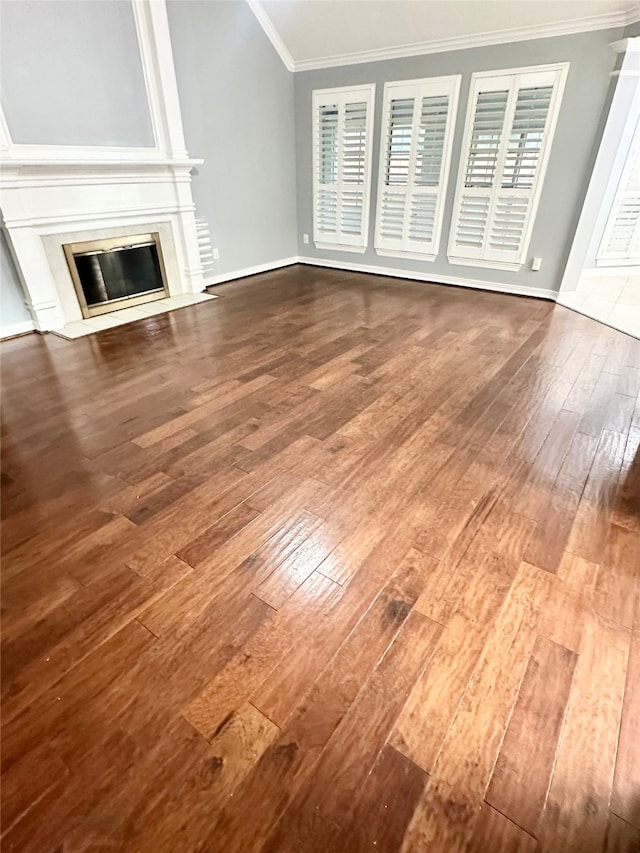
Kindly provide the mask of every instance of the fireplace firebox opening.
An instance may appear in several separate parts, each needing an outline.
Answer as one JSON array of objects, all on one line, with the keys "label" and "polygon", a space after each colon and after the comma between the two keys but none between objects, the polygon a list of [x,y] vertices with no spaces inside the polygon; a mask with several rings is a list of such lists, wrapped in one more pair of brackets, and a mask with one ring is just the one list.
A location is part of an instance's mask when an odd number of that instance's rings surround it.
[{"label": "fireplace firebox opening", "polygon": [[63,247],[83,315],[87,318],[163,298],[169,296],[160,241],[158,232],[68,244]]}]

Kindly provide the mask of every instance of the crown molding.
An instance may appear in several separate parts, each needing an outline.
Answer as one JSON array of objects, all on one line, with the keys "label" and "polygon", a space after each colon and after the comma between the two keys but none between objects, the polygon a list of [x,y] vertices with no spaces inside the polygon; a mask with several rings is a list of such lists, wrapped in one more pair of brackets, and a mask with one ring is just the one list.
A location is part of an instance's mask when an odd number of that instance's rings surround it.
[{"label": "crown molding", "polygon": [[256,18],[287,69],[292,72],[296,69],[296,64],[268,15],[262,6],[260,0],[245,0],[253,12]]},{"label": "crown molding", "polygon": [[[296,72],[414,56],[514,42],[627,26],[640,20],[636,8],[626,11],[604,14],[543,25],[536,25],[415,43],[387,48],[369,50],[293,62],[291,70]],[[246,0],[251,5],[259,5],[259,0]],[[267,16],[261,6],[262,14]]]}]

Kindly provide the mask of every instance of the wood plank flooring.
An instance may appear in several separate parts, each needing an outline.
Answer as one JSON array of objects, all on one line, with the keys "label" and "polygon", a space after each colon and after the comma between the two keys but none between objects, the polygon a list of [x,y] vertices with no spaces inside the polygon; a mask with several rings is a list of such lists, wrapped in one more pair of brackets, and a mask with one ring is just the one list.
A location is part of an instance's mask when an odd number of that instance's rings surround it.
[{"label": "wood plank flooring", "polygon": [[2,719],[2,844],[5,851],[123,851],[227,853],[466,852],[629,853],[640,850],[640,342],[549,302],[298,266],[217,288],[219,300],[72,341],[33,335],[2,344]]}]

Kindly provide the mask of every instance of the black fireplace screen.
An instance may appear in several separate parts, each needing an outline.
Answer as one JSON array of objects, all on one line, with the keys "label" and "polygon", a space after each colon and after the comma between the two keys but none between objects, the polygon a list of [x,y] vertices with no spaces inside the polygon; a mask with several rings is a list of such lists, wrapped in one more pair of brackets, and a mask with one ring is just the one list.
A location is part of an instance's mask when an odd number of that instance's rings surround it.
[{"label": "black fireplace screen", "polygon": [[132,298],[164,289],[156,242],[152,241],[147,243],[102,250],[74,253],[73,257],[87,306],[94,306],[115,300]]}]

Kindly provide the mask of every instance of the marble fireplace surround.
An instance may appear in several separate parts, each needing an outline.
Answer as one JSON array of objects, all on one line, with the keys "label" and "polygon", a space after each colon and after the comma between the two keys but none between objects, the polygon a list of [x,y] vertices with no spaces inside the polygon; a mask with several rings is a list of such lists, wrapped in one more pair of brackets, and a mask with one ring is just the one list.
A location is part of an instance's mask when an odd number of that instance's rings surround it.
[{"label": "marble fireplace surround", "polygon": [[0,108],[0,202],[4,227],[36,331],[58,331],[83,317],[62,247],[64,243],[153,232],[159,232],[170,296],[200,293],[205,287],[191,186],[191,170],[204,161],[190,158],[186,150],[165,3],[160,0],[131,0],[155,145],[145,148],[26,144],[14,143],[3,112]]}]

